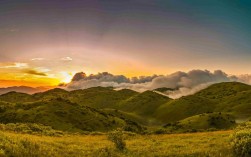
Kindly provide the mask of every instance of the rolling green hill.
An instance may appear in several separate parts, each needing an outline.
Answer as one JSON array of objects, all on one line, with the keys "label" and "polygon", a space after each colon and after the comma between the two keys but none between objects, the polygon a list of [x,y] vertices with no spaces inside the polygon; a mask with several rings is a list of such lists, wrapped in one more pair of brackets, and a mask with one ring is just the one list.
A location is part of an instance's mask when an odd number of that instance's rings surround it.
[{"label": "rolling green hill", "polygon": [[217,102],[217,107],[216,105],[215,111],[221,112],[219,111],[228,112],[233,114],[237,117],[242,118],[250,118],[251,108],[251,86],[242,83],[236,82],[227,82],[225,83],[221,83],[215,84],[201,91],[196,94],[195,95],[204,97],[214,101],[215,102]]},{"label": "rolling green hill", "polygon": [[173,100],[169,98],[156,93],[151,91],[145,91],[147,92],[140,93],[121,102],[120,105],[119,109],[123,111],[134,113],[141,116],[146,117],[152,117],[153,114],[158,107],[167,102]]},{"label": "rolling green hill", "polygon": [[43,100],[55,98],[63,98],[65,99],[69,97],[70,93],[70,92],[67,91],[59,88],[54,88],[56,89],[52,89],[44,92],[33,94],[32,97],[37,100]]},{"label": "rolling green hill", "polygon": [[122,101],[127,99],[139,93],[136,92],[131,90],[125,89],[118,91],[114,90],[110,88],[100,87],[94,87],[92,88],[81,90],[76,90],[71,92],[70,95],[70,100],[77,103],[81,105],[88,106],[95,108],[101,109],[108,108],[118,109],[119,108],[118,104]]},{"label": "rolling green hill", "polygon": [[104,109],[101,111],[107,112],[105,113],[111,114],[115,116],[123,119],[125,118],[138,123],[138,124],[147,125],[148,125],[152,122],[146,118],[136,114],[129,112],[127,112],[115,109]]},{"label": "rolling green hill", "polygon": [[10,102],[15,103],[30,102],[36,101],[37,100],[30,95],[25,93],[13,92],[15,91],[7,93],[6,94],[0,95],[0,101]]},{"label": "rolling green hill", "polygon": [[188,130],[189,129],[195,129],[197,130],[202,129],[206,130],[207,129],[228,129],[233,128],[236,124],[233,116],[229,114],[219,112],[216,113],[205,113],[197,115],[190,117],[187,118],[177,122],[177,126],[181,127],[180,128]]},{"label": "rolling green hill", "polygon": [[46,100],[42,101],[38,101],[31,103],[18,104],[11,108],[5,111],[0,113],[0,123],[37,123],[45,125],[52,126],[53,129],[67,131],[99,131],[106,131],[114,129],[120,127],[128,127],[128,125],[135,128],[135,130],[140,129],[140,126],[135,123],[133,123],[129,120],[119,118],[96,109],[85,106],[82,106],[64,99],[60,98]]},{"label": "rolling green hill", "polygon": [[203,113],[214,112],[225,112],[230,113],[234,115],[238,118],[239,117],[248,119],[250,117],[251,109],[251,86],[242,83],[234,82],[223,82],[225,83],[220,83],[212,85],[205,89],[193,95],[185,96],[175,100],[169,102],[162,105],[158,108],[154,114],[154,116],[156,119],[166,123],[178,121],[188,117]]},{"label": "rolling green hill", "polygon": [[160,106],[154,113],[154,117],[159,120],[165,123],[178,121],[191,116],[203,113],[209,112],[213,112],[216,105],[217,104],[209,99],[207,99],[202,97],[191,95],[190,96],[182,97],[182,98],[171,101],[168,102]]},{"label": "rolling green hill", "polygon": [[251,117],[251,90],[247,91],[238,92],[237,94],[228,97],[228,99],[223,100],[225,101],[220,102],[217,108],[217,111],[220,111],[229,112],[233,114],[238,118],[243,119],[241,118],[247,119]]},{"label": "rolling green hill", "polygon": [[[108,87],[95,87],[87,89],[71,91],[67,91],[57,88],[44,92],[31,95],[23,93],[11,92],[0,95],[0,122],[6,123],[17,122],[39,123],[52,126],[54,129],[74,131],[81,131],[85,130],[94,131],[104,131],[113,129],[119,127],[127,128],[130,130],[137,130],[141,127],[137,124],[148,125],[163,125],[169,123],[179,122],[181,123],[186,122],[186,118],[201,119],[208,119],[211,115],[198,118],[198,115],[214,112],[220,112],[233,115],[237,121],[244,121],[251,118],[251,86],[242,83],[234,82],[228,82],[211,85],[207,88],[202,90],[194,95],[184,96],[178,99],[171,99],[153,91],[148,91],[140,93],[127,89],[117,91]],[[201,123],[196,120],[192,120],[194,128],[199,128]]]},{"label": "rolling green hill", "polygon": [[230,97],[236,96],[238,92],[239,93],[244,91],[248,91],[251,90],[251,86],[249,85],[238,82],[223,82],[225,83],[220,83],[214,84],[205,89],[204,89],[197,93],[195,95],[210,99],[214,100],[219,102],[220,101],[227,99]]}]

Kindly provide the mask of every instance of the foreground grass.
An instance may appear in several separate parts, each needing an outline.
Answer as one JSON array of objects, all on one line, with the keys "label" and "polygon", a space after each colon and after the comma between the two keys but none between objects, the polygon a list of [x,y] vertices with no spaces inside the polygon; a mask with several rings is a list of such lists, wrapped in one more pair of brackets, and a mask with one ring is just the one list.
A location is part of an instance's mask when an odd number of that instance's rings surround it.
[{"label": "foreground grass", "polygon": [[67,156],[113,156],[150,156],[201,156],[214,156],[212,157],[222,156],[227,157],[232,155],[229,139],[230,131],[220,131],[216,132],[194,133],[185,134],[147,135],[126,135],[126,150],[122,152],[117,151],[112,143],[108,140],[106,135],[65,135],[61,137],[41,136],[25,134],[20,134],[8,132],[0,132],[0,156],[16,156],[20,157],[25,156],[52,156],[56,157]]}]

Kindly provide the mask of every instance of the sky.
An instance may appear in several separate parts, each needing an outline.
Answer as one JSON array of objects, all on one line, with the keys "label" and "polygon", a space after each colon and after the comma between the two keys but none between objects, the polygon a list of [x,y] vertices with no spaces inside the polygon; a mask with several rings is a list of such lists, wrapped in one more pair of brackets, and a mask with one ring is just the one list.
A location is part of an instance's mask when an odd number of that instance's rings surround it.
[{"label": "sky", "polygon": [[189,71],[195,69],[206,69],[211,71],[219,69],[229,74],[239,75],[251,73],[251,1],[246,0],[149,0],[36,0],[0,0],[0,87],[25,85],[30,86],[54,86],[63,82],[68,83],[76,72],[83,71],[87,74],[102,72],[109,72],[116,75],[120,74],[128,77],[146,75],[161,74],[165,75],[180,71]]}]

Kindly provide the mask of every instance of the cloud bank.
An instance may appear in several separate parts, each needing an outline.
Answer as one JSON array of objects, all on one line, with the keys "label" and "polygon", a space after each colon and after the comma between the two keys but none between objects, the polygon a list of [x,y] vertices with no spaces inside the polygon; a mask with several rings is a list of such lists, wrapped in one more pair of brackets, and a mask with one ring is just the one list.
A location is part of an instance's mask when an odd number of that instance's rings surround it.
[{"label": "cloud bank", "polygon": [[152,90],[163,87],[175,89],[174,91],[166,93],[169,97],[174,98],[178,98],[182,96],[193,94],[207,87],[212,84],[216,83],[225,82],[237,81],[249,84],[251,84],[251,75],[241,75],[239,76],[229,75],[220,70],[217,70],[213,72],[206,70],[192,70],[188,72],[183,72],[179,71],[172,74],[166,75],[143,76],[138,77],[128,78],[122,75],[114,75],[107,72],[100,73],[96,74],[92,74],[88,76],[82,72],[75,74],[70,83],[66,84],[63,88],[69,90],[84,89],[92,87],[100,86],[105,87],[113,87],[116,89],[131,89],[136,91],[141,92],[148,90]]}]

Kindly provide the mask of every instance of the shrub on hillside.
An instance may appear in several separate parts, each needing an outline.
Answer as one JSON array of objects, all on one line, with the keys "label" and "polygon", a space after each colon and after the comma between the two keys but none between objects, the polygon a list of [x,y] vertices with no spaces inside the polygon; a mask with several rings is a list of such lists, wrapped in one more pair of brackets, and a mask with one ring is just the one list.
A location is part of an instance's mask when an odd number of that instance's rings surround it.
[{"label": "shrub on hillside", "polygon": [[122,151],[126,148],[126,144],[124,140],[124,138],[123,131],[119,129],[108,133],[108,139],[113,142],[115,146],[118,150]]},{"label": "shrub on hillside", "polygon": [[163,128],[160,128],[156,130],[152,133],[155,134],[165,134],[169,133],[167,130]]},{"label": "shrub on hillside", "polygon": [[61,131],[55,130],[50,127],[51,126],[46,126],[41,124],[31,123],[9,123],[7,124],[0,124],[0,130],[5,131],[11,131],[20,133],[35,134],[40,135],[55,136],[59,136],[63,135],[63,132]]},{"label": "shrub on hillside", "polygon": [[232,141],[232,145],[233,151],[236,156],[241,157],[251,156],[251,122],[247,122],[239,126],[235,129],[233,134],[231,136]]}]

